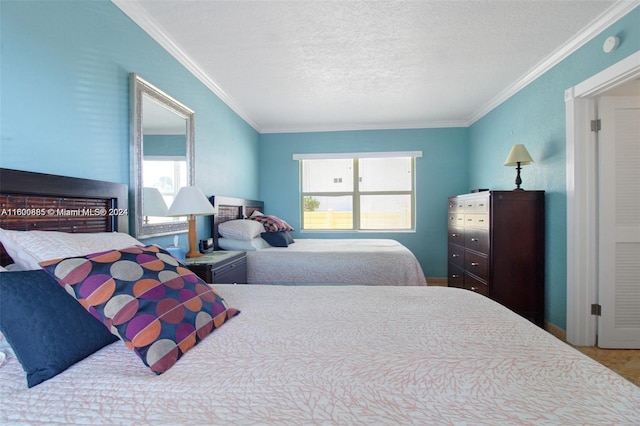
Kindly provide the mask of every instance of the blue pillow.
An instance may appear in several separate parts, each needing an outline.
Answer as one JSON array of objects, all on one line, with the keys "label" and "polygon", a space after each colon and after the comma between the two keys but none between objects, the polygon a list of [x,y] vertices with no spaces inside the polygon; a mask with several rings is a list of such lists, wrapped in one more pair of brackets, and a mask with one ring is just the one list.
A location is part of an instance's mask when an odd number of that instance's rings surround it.
[{"label": "blue pillow", "polygon": [[30,388],[47,380],[62,372],[72,365],[97,351],[105,346],[119,340],[103,324],[89,313],[44,270],[33,270],[17,272],[0,272],[0,329],[13,349],[27,376],[27,383]]},{"label": "blue pillow", "polygon": [[281,231],[277,232],[265,232],[260,235],[270,245],[276,247],[288,247],[288,245],[294,243],[295,241],[287,231]]}]

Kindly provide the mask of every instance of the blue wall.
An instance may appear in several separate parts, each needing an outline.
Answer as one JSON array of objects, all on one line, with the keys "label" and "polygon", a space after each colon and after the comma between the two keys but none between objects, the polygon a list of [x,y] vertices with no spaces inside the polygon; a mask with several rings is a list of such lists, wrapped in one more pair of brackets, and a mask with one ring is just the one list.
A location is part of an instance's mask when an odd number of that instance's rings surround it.
[{"label": "blue wall", "polygon": [[260,135],[260,195],[268,212],[283,218],[295,228],[300,230],[299,163],[291,158],[294,153],[309,153],[379,151],[423,151],[423,157],[416,159],[416,233],[345,232],[337,233],[316,232],[294,233],[294,237],[317,238],[393,238],[407,246],[418,258],[427,277],[447,277],[447,196],[468,192],[468,128],[448,128],[443,129],[392,130],[273,134]]},{"label": "blue wall", "polygon": [[[149,36],[108,0],[84,1],[0,1],[2,107],[1,112],[0,167],[119,182],[129,184],[130,174],[129,143],[129,74],[134,72],[195,111],[196,184],[208,195],[223,193],[249,198],[258,197],[258,134]],[[198,218],[198,237],[203,238],[210,234],[209,220]],[[165,244],[171,238],[160,238],[147,241]]]}]

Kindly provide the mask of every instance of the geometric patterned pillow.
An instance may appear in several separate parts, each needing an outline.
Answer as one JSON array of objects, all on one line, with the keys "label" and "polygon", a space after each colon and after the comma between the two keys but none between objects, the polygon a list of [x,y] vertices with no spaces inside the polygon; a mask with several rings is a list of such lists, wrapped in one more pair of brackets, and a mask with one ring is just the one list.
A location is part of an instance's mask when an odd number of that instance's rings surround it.
[{"label": "geometric patterned pillow", "polygon": [[253,215],[248,218],[254,220],[261,222],[264,228],[265,232],[294,231],[294,228],[285,221],[277,216],[269,215]]},{"label": "geometric patterned pillow", "polygon": [[154,245],[144,247],[139,246],[76,257],[46,261],[40,263],[81,305],[97,318],[130,349],[134,351],[149,368],[157,374],[167,371],[185,353],[230,318],[240,313],[237,309],[229,308],[224,300],[215,290],[187,268],[183,266],[165,250]]}]

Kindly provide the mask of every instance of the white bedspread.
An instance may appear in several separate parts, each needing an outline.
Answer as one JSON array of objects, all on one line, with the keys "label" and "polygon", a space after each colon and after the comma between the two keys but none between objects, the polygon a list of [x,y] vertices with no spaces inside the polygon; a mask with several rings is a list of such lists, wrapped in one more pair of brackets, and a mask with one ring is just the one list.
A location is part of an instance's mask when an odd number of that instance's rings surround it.
[{"label": "white bedspread", "polygon": [[423,270],[413,253],[399,242],[389,239],[296,239],[294,243],[285,248],[276,247],[247,252],[247,274],[249,283],[340,283],[374,285],[426,285]]},{"label": "white bedspread", "polygon": [[327,424],[397,425],[402,424],[495,424],[513,425],[640,424],[640,389],[502,306],[474,293],[458,289],[435,287],[291,286],[218,285],[219,290],[231,305],[241,308],[243,312],[210,335],[163,375],[156,376],[118,341],[48,381],[28,390],[20,365],[12,357],[0,370],[0,424],[183,424],[196,425],[247,424],[278,425]]}]

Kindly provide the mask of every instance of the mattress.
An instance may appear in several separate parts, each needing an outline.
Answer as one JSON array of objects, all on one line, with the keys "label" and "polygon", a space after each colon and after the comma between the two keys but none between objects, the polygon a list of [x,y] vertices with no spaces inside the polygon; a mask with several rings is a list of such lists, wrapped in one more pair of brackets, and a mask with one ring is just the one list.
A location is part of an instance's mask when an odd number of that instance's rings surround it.
[{"label": "mattress", "polygon": [[312,424],[531,424],[640,424],[640,389],[631,383],[493,301],[470,291],[444,287],[221,285],[215,286],[230,304],[243,311],[187,353],[167,372],[156,376],[119,341],[108,346],[51,379],[28,390],[22,369],[15,358],[10,358],[0,369],[0,424],[268,424],[289,425]]},{"label": "mattress", "polygon": [[287,247],[277,247],[247,252],[247,278],[249,283],[341,283],[371,285],[427,285],[421,266],[412,252],[397,241],[389,239],[306,239],[300,238]]}]

